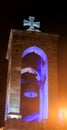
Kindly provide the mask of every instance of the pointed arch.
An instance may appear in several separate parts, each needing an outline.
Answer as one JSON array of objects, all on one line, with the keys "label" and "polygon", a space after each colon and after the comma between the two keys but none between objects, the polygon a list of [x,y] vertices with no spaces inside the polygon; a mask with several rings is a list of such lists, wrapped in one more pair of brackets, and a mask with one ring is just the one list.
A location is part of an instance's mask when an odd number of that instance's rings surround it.
[{"label": "pointed arch", "polygon": [[30,53],[34,53],[33,52],[41,57],[45,64],[43,65],[45,66],[40,66],[41,68],[41,78],[40,76],[41,80],[40,87],[39,86],[40,98],[40,110],[39,114],[40,112],[39,117],[39,122],[43,120],[41,119],[47,119],[48,117],[48,59],[46,53],[40,48],[36,46],[32,46],[28,48],[22,53],[22,59],[27,55]]},{"label": "pointed arch", "polygon": [[30,53],[34,53],[33,52],[39,55],[40,57],[41,55],[41,58],[45,61],[47,61],[47,56],[45,52],[44,54],[44,51],[40,48],[36,46],[34,46],[27,48],[24,52],[23,51],[22,58],[26,55]]}]

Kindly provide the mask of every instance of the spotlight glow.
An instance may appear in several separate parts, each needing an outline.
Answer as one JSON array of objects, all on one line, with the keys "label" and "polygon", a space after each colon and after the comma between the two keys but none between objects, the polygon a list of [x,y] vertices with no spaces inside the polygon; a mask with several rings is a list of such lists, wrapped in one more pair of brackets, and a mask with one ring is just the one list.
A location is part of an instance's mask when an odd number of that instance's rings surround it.
[{"label": "spotlight glow", "polygon": [[67,120],[67,109],[65,108],[61,108],[59,112],[59,119],[64,122],[66,122]]}]

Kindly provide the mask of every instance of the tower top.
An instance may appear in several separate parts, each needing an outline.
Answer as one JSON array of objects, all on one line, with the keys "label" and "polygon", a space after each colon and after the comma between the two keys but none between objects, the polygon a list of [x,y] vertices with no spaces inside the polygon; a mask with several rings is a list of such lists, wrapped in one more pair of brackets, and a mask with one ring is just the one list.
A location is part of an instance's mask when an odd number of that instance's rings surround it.
[{"label": "tower top", "polygon": [[29,15],[29,20],[25,20],[24,18],[23,22],[23,26],[28,26],[30,27],[26,30],[31,31],[35,31],[40,32],[40,30],[34,28],[34,27],[39,28],[40,26],[40,22],[34,22],[35,18],[36,17],[30,16]]}]

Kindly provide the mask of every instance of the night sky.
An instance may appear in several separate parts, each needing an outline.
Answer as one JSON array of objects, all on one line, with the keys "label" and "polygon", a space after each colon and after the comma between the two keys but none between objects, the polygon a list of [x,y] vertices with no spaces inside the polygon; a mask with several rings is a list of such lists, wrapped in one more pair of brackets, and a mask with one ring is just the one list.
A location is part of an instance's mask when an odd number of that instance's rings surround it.
[{"label": "night sky", "polygon": [[[11,0],[4,1],[2,0],[0,3],[0,126],[3,126],[4,124],[4,119],[5,101],[6,91],[7,73],[8,63],[6,59],[5,59],[7,48],[9,37],[10,29],[19,29],[23,30],[25,29],[23,26],[23,20],[26,19],[28,20],[28,17],[31,16],[35,16],[35,21],[40,21],[40,30],[43,32],[59,34],[60,36],[60,38],[58,44],[58,55],[59,71],[58,69],[59,77],[59,87],[60,97],[62,97],[64,102],[64,100],[67,101],[67,95],[66,97],[67,89],[67,88],[63,86],[67,86],[67,55],[66,57],[67,53],[67,10],[66,3],[62,3],[61,1],[61,4],[56,2],[55,4],[55,1],[51,3],[52,2],[47,2],[47,4],[44,0],[43,4],[41,1],[36,2],[35,0],[33,1],[31,0],[30,2],[29,0],[27,1],[22,0],[22,2],[19,0],[19,2],[15,1],[9,1]],[[64,92],[63,89],[63,87],[64,88]],[[67,106],[67,103],[65,103],[66,104]]]}]

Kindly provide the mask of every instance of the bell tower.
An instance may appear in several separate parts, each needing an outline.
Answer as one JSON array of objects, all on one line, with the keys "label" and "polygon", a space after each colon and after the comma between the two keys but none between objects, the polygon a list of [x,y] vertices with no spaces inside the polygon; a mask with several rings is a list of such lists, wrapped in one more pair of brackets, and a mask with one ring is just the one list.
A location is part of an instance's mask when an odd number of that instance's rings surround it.
[{"label": "bell tower", "polygon": [[8,61],[8,71],[7,84],[6,99],[5,118],[6,121],[10,119],[12,120],[15,119],[20,119],[22,123],[25,122],[44,122],[49,119],[53,119],[55,116],[59,116],[57,115],[58,103],[58,86],[57,59],[57,42],[59,35],[55,34],[44,33],[39,30],[34,28],[34,27],[39,28],[40,26],[40,22],[34,22],[35,18],[30,16],[29,18],[29,22],[28,20],[24,20],[23,23],[24,26],[29,26],[29,27],[26,31],[22,30],[19,30],[11,29],[10,34],[7,52],[6,55],[6,57]]}]

